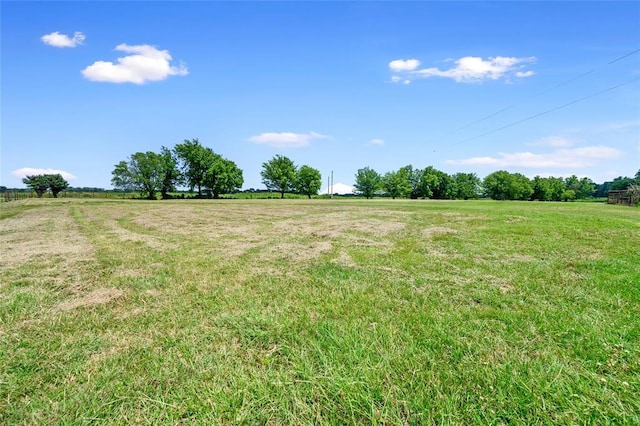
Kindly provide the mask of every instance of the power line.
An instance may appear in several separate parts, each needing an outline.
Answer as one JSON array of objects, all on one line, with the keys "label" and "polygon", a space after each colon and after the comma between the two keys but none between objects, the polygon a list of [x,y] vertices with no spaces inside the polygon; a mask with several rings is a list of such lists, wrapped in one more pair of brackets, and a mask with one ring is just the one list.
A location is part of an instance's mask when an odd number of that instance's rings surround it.
[{"label": "power line", "polygon": [[558,110],[572,105],[607,92],[614,90],[618,88],[634,82],[640,80],[640,76],[631,80],[619,84],[589,95],[580,98],[545,111],[525,118],[508,124],[479,135],[452,144],[452,146],[458,145],[467,142],[495,133],[499,131],[519,124]]},{"label": "power line", "polygon": [[612,64],[623,59],[636,53],[640,52],[640,48],[617,58],[607,63],[607,65]]},{"label": "power line", "polygon": [[[588,75],[603,67],[614,63],[640,52],[640,48],[616,58],[606,63],[595,67],[590,70],[571,78],[534,95],[529,98],[529,100],[550,92],[556,89]],[[500,110],[455,129],[445,134],[449,135],[477,124],[502,113],[518,105],[514,104]]]}]

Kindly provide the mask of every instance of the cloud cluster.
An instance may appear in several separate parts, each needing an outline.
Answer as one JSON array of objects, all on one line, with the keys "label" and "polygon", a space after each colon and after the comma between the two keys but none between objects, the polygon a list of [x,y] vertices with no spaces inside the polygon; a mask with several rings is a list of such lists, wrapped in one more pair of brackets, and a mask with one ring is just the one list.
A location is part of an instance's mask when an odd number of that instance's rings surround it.
[{"label": "cloud cluster", "polygon": [[41,38],[42,42],[48,45],[61,48],[68,47],[75,47],[78,45],[82,44],[85,39],[85,35],[81,32],[75,32],[72,38],[64,34],[61,34],[57,31],[48,34],[44,35]]},{"label": "cloud cluster", "polygon": [[468,56],[453,60],[447,60],[455,65],[447,69],[440,69],[435,67],[425,68],[420,68],[420,61],[416,59],[400,59],[389,62],[389,69],[396,74],[391,77],[391,82],[408,84],[416,79],[436,77],[447,78],[463,83],[472,83],[493,80],[530,77],[536,73],[530,70],[525,70],[527,64],[535,63],[536,57],[504,57],[500,56],[484,59],[480,57]]},{"label": "cloud cluster", "polygon": [[603,146],[590,146],[588,147],[568,148],[558,149],[549,153],[538,154],[530,152],[506,153],[500,153],[495,157],[475,157],[467,159],[457,160],[447,160],[448,164],[456,165],[479,166],[488,166],[502,168],[510,167],[533,168],[570,168],[574,169],[588,167],[595,165],[599,160],[619,158],[623,153],[615,148]]},{"label": "cloud cluster", "polygon": [[376,138],[369,141],[369,144],[376,145],[383,145],[384,143],[384,141],[385,140]]},{"label": "cloud cluster", "polygon": [[331,137],[314,132],[310,132],[305,134],[300,133],[286,132],[277,133],[271,132],[266,132],[249,138],[248,140],[252,142],[278,148],[295,148],[307,146],[309,145],[311,140],[322,139],[328,139]]},{"label": "cloud cluster", "polygon": [[25,167],[13,171],[10,173],[14,176],[21,179],[27,176],[47,174],[60,174],[64,179],[69,180],[73,180],[77,177],[68,172],[61,170],[49,168],[35,168]]},{"label": "cloud cluster", "polygon": [[117,83],[126,83],[143,84],[150,81],[158,81],[163,80],[170,76],[176,75],[183,76],[188,74],[188,68],[182,63],[177,66],[171,64],[172,58],[167,50],[159,50],[149,45],[135,45],[119,44],[114,50],[129,53],[129,55],[117,58],[116,62],[102,61],[97,61],[81,71],[84,77],[91,81]]}]

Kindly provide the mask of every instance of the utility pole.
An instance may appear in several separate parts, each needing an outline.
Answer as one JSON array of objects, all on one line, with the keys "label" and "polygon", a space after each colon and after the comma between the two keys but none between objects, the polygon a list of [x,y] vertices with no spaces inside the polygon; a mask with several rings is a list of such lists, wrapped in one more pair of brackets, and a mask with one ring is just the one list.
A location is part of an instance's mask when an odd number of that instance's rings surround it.
[{"label": "utility pole", "polygon": [[333,171],[331,171],[331,183],[330,185],[331,189],[331,193],[330,198],[333,198],[333,192],[334,194],[333,187]]}]

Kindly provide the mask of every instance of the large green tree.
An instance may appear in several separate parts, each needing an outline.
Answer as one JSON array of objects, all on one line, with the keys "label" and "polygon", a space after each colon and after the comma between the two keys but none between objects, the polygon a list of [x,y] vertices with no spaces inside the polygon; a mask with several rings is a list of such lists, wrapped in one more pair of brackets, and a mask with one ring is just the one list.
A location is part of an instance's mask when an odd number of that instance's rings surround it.
[{"label": "large green tree", "polygon": [[535,176],[531,182],[531,184],[533,191],[530,197],[531,200],[546,201],[562,201],[564,196],[565,197],[571,194],[566,192],[566,186],[564,181],[562,178],[554,177],[545,177]]},{"label": "large green tree", "polygon": [[263,169],[261,172],[262,181],[269,190],[274,190],[279,191],[283,199],[286,192],[294,188],[296,176],[296,167],[292,160],[282,155],[277,155],[270,160],[262,164]]},{"label": "large green tree", "polygon": [[420,180],[421,170],[417,169],[414,169],[412,165],[408,165],[399,169],[398,172],[402,175],[406,177],[409,188],[409,198],[416,199],[421,197],[420,190]]},{"label": "large green tree", "polygon": [[159,158],[160,175],[161,181],[160,190],[162,199],[166,199],[169,198],[169,192],[176,190],[176,185],[182,182],[182,176],[178,168],[178,160],[175,154],[169,149],[163,146],[160,153]]},{"label": "large green tree", "polygon": [[122,161],[117,164],[112,172],[112,184],[117,187],[127,186],[140,191],[142,196],[148,199],[156,199],[156,192],[162,188],[163,177],[162,170],[162,155],[149,151],[147,152],[138,152],[131,155],[128,162]]},{"label": "large green tree", "polygon": [[46,175],[27,175],[22,180],[24,184],[35,192],[36,192],[38,198],[41,198],[45,192],[49,189],[49,181]]},{"label": "large green tree", "polygon": [[455,184],[455,194],[454,198],[459,199],[467,200],[468,199],[474,199],[478,198],[480,190],[480,180],[475,173],[456,173],[451,177]]},{"label": "large green tree", "polygon": [[298,192],[305,195],[310,199],[312,195],[317,195],[322,185],[321,175],[320,171],[307,165],[303,165],[296,171],[295,178],[295,187]]},{"label": "large green tree", "polygon": [[410,195],[412,189],[409,178],[411,172],[404,167],[396,171],[388,172],[382,177],[382,188],[394,199],[397,197],[406,197]]},{"label": "large green tree", "polygon": [[131,191],[136,189],[129,168],[128,162],[123,160],[116,164],[112,172],[112,176],[111,183],[114,188],[119,189],[123,191]]},{"label": "large green tree", "polygon": [[47,180],[49,188],[51,191],[54,198],[57,198],[59,193],[64,190],[68,188],[69,185],[67,181],[63,178],[61,174],[47,174],[45,176]]},{"label": "large green tree", "polygon": [[435,198],[435,192],[437,191],[441,184],[442,175],[438,170],[431,166],[428,167],[420,171],[419,176],[418,190],[421,198]]},{"label": "large green tree", "polygon": [[184,140],[184,142],[175,146],[174,151],[180,162],[182,173],[186,183],[191,191],[196,187],[198,191],[198,196],[202,196],[202,189],[205,185],[205,181],[213,164],[217,159],[217,155],[210,148],[202,146],[197,138],[190,140]]},{"label": "large green tree", "polygon": [[220,194],[230,193],[239,190],[242,186],[244,182],[242,169],[241,171],[234,162],[226,159],[215,153],[213,159],[205,176],[204,186],[210,190],[214,198],[218,199]]},{"label": "large green tree", "polygon": [[382,188],[382,178],[380,174],[374,170],[368,167],[366,167],[358,170],[355,176],[356,180],[354,186],[356,193],[364,196],[368,199],[372,198],[376,191]]},{"label": "large green tree", "polygon": [[519,173],[511,173],[501,170],[492,173],[485,177],[483,181],[483,185],[486,195],[495,200],[528,200],[533,193],[533,188],[530,180],[525,176]]}]

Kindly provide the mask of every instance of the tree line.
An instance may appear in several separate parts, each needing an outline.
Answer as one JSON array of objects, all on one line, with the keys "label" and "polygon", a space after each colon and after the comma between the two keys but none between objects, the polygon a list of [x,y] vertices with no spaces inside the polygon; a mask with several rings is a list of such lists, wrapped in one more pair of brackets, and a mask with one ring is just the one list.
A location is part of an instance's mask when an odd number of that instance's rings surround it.
[{"label": "tree line", "polygon": [[[383,175],[368,167],[359,169],[355,176],[356,180],[355,187],[357,193],[371,199],[375,195],[409,198],[456,199],[470,199],[484,197],[501,200],[571,201],[577,199],[587,199],[596,196],[601,186],[596,184],[589,178],[579,178],[574,175],[566,178],[537,176],[531,179],[519,173],[512,173],[502,170],[491,173],[481,180],[473,173],[458,173],[450,175],[431,166],[421,169],[415,169],[409,165]],[[611,182],[606,183],[608,189],[626,189],[640,185],[640,169],[633,178],[620,177]]]},{"label": "tree line", "polygon": [[[457,173],[450,175],[431,166],[421,169],[408,165],[396,170],[381,174],[369,167],[360,168],[355,175],[354,194],[370,198],[377,196],[418,199],[472,199],[484,197],[500,200],[566,201],[606,196],[609,190],[622,190],[630,188],[640,191],[640,170],[632,177],[621,177],[597,186],[590,178],[579,178],[574,175],[567,178],[535,176],[532,180],[521,174],[501,170],[491,173],[481,180],[475,173]],[[159,152],[136,152],[114,166],[111,182],[114,188],[126,192],[137,191],[145,198],[156,199],[159,192],[162,199],[172,198],[178,187],[188,187],[190,192],[197,190],[197,198],[218,198],[223,194],[239,192],[244,184],[243,172],[235,163],[201,144],[198,139],[191,139],[175,145],[173,149],[162,146]],[[318,194],[322,183],[321,172],[308,165],[297,166],[287,156],[277,155],[262,164],[261,180],[269,191],[277,191],[283,199],[286,192],[292,192],[311,197]],[[49,189],[56,198],[59,192],[70,187],[60,174],[27,176],[22,181],[40,197]]]},{"label": "tree line", "polygon": [[[180,186],[188,186],[190,193],[197,189],[197,198],[209,197],[218,198],[222,194],[227,194],[239,191],[244,183],[243,172],[234,162],[221,156],[208,147],[203,146],[196,138],[178,144],[172,149],[163,146],[159,153],[150,151],[144,152],[137,152],[115,165],[111,181],[114,188],[126,191],[138,190],[146,198],[155,200],[159,191],[162,199],[171,198],[170,193]],[[293,191],[310,197],[317,194],[321,186],[321,175],[319,171],[307,165],[298,167],[287,157],[278,155],[262,165],[262,181],[269,190],[277,190],[283,199],[285,192]]]}]

